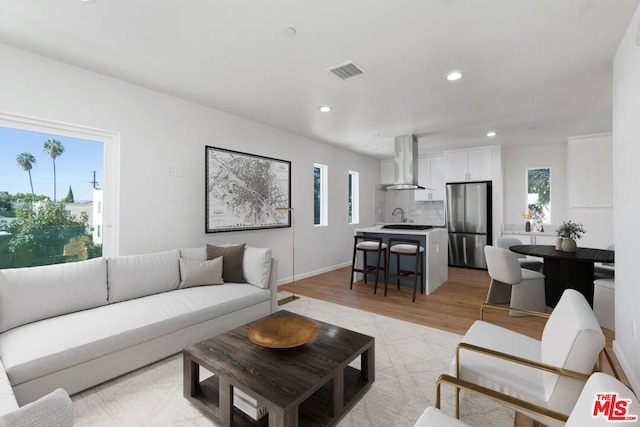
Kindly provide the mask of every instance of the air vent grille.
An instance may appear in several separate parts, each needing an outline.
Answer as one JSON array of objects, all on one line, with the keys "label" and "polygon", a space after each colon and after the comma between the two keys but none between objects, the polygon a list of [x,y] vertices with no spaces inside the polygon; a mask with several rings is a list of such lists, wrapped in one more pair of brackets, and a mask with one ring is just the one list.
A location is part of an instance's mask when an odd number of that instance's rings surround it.
[{"label": "air vent grille", "polygon": [[348,62],[328,69],[328,70],[343,80],[345,80],[360,76],[364,74],[364,71],[357,65],[352,61]]}]

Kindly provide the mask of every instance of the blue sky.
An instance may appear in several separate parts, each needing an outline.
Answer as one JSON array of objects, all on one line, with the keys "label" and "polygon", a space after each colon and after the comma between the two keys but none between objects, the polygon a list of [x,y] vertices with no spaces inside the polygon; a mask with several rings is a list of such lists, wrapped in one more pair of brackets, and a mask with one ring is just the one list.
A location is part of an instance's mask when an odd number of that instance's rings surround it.
[{"label": "blue sky", "polygon": [[96,175],[97,187],[102,188],[103,184],[103,156],[104,150],[103,143],[49,134],[0,127],[0,191],[6,191],[13,195],[18,192],[25,193],[31,193],[28,173],[21,168],[16,160],[17,156],[25,151],[35,156],[36,161],[31,171],[35,193],[49,196],[53,201],[53,162],[51,158],[43,149],[43,143],[49,139],[56,139],[62,143],[64,151],[56,160],[57,186],[57,201],[67,196],[70,184],[74,194],[75,201],[88,201],[92,199],[93,177],[92,171],[97,171]]}]

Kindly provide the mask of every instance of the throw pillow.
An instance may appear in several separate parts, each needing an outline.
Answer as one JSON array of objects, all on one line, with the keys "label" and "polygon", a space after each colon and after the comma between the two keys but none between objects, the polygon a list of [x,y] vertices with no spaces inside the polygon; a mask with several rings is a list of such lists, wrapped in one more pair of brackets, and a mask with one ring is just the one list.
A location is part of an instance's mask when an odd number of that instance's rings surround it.
[{"label": "throw pillow", "polygon": [[225,247],[211,245],[207,245],[207,259],[210,260],[221,256],[224,257],[222,277],[226,283],[244,283],[246,282],[243,276],[243,271],[242,267],[245,247],[245,243],[240,245],[237,245]]},{"label": "throw pillow", "polygon": [[223,257],[219,257],[212,260],[204,261],[199,261],[179,258],[181,279],[179,287],[181,289],[197,286],[208,285],[218,285],[225,284],[222,277],[223,265]]}]

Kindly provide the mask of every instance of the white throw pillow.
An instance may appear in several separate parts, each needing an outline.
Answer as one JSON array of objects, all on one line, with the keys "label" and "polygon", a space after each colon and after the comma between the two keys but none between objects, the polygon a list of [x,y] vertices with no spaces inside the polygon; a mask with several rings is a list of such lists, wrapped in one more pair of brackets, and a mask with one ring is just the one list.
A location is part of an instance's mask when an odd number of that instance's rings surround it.
[{"label": "white throw pillow", "polygon": [[200,261],[181,258],[179,259],[181,280],[179,287],[179,289],[197,286],[208,285],[218,285],[225,284],[222,277],[223,265],[223,256],[211,260],[205,261]]},{"label": "white throw pillow", "polygon": [[192,248],[180,248],[180,257],[187,259],[194,260],[203,261],[207,260],[206,249],[205,245],[200,247]]},{"label": "white throw pillow", "polygon": [[245,280],[252,285],[265,289],[269,288],[269,281],[271,269],[272,250],[269,248],[265,248],[245,247],[242,267]]},{"label": "white throw pillow", "polygon": [[180,281],[179,268],[179,251],[177,249],[167,251],[147,254],[111,257],[107,258],[109,302],[113,303],[178,289]]}]

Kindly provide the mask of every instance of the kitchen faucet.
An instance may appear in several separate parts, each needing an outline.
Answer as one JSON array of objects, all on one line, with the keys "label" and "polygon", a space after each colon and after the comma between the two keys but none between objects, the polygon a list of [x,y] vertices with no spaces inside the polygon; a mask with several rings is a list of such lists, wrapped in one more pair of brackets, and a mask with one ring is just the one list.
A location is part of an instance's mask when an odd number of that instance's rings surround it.
[{"label": "kitchen faucet", "polygon": [[406,218],[404,215],[404,210],[398,207],[394,209],[392,213],[392,216],[395,216],[397,211],[399,210],[400,212],[401,218],[401,222],[404,223],[408,220]]}]

